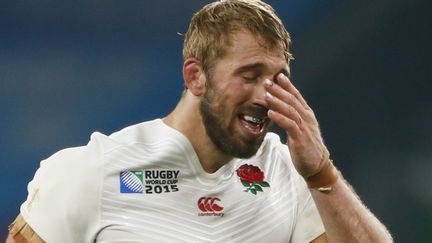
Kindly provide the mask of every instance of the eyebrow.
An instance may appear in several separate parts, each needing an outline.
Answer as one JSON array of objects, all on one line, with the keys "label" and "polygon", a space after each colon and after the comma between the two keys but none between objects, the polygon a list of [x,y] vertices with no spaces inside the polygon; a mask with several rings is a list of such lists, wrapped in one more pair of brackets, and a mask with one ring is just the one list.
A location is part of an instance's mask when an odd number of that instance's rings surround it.
[{"label": "eyebrow", "polygon": [[[262,63],[258,62],[259,63],[254,63],[245,65],[238,68],[235,72],[235,74],[238,74],[250,71],[254,71],[257,70],[261,72],[265,69],[266,66]],[[289,79],[290,77],[290,73],[287,69],[283,68],[277,72],[277,74],[282,73],[288,77]]]}]

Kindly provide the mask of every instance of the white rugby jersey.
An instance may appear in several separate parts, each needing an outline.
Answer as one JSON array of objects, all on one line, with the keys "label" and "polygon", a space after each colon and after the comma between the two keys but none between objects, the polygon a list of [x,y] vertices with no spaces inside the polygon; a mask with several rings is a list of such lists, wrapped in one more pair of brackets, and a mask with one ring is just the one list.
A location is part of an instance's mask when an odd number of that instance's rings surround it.
[{"label": "white rugby jersey", "polygon": [[[28,186],[29,195],[21,207],[21,213],[26,221],[41,238],[48,242],[240,242],[309,242],[324,232],[323,224],[305,183],[292,164],[287,146],[282,144],[277,135],[269,133],[255,156],[249,159],[234,159],[211,175],[204,171],[192,146],[184,135],[157,119],[126,128],[109,136],[98,133],[92,134],[90,142],[86,146],[66,149],[58,152],[43,162]],[[242,165],[251,169],[242,171],[242,179],[237,172]],[[249,171],[255,171],[256,176],[248,175]]]}]

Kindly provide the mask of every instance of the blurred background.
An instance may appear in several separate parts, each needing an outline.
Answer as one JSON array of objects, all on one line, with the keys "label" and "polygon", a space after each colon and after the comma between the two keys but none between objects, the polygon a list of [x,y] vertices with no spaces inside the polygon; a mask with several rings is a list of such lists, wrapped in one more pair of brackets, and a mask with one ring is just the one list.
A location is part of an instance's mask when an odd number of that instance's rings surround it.
[{"label": "blurred background", "polygon": [[[182,37],[176,33],[185,33],[191,15],[209,1],[188,0],[137,1],[90,0],[66,1],[40,0],[36,1],[4,1],[0,5],[0,182],[3,192],[0,197],[0,241],[6,237],[8,225],[19,212],[19,206],[26,198],[26,188],[41,160],[63,148],[86,144],[93,130],[109,134],[128,125],[164,116],[173,109],[182,91]],[[327,1],[269,0],[283,20],[293,39],[295,60],[292,65],[293,80],[315,111],[334,161],[370,208],[389,228],[397,242],[430,242],[432,227],[432,143],[431,48],[430,1],[374,0],[353,1],[331,0]]]}]

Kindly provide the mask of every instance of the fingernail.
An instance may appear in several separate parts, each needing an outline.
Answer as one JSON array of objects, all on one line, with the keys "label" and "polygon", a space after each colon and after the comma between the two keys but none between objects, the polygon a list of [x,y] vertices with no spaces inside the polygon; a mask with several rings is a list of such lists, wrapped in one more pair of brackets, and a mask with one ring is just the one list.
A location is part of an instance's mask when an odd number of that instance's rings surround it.
[{"label": "fingernail", "polygon": [[280,73],[279,76],[279,78],[287,80],[288,79],[286,75],[282,73]]},{"label": "fingernail", "polygon": [[273,86],[273,81],[272,81],[268,79],[265,80],[265,85],[269,87]]},{"label": "fingernail", "polygon": [[267,113],[269,117],[270,116],[271,116],[275,114],[276,112],[270,109],[269,109]]},{"label": "fingernail", "polygon": [[265,96],[270,99],[274,98],[273,97],[269,92],[266,92]]}]

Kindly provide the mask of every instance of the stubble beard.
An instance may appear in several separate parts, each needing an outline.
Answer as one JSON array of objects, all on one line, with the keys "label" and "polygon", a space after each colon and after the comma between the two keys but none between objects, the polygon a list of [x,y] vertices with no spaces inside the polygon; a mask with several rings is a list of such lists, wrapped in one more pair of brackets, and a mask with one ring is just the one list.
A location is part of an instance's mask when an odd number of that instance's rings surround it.
[{"label": "stubble beard", "polygon": [[218,105],[215,97],[216,93],[214,89],[208,86],[206,91],[200,102],[200,111],[206,132],[213,144],[222,152],[237,158],[249,158],[256,154],[263,141],[264,136],[259,139],[249,140],[242,138],[240,134],[237,133],[234,127],[234,123],[230,122],[228,126],[224,125],[223,118],[229,114],[224,113],[223,106],[220,100]]}]

